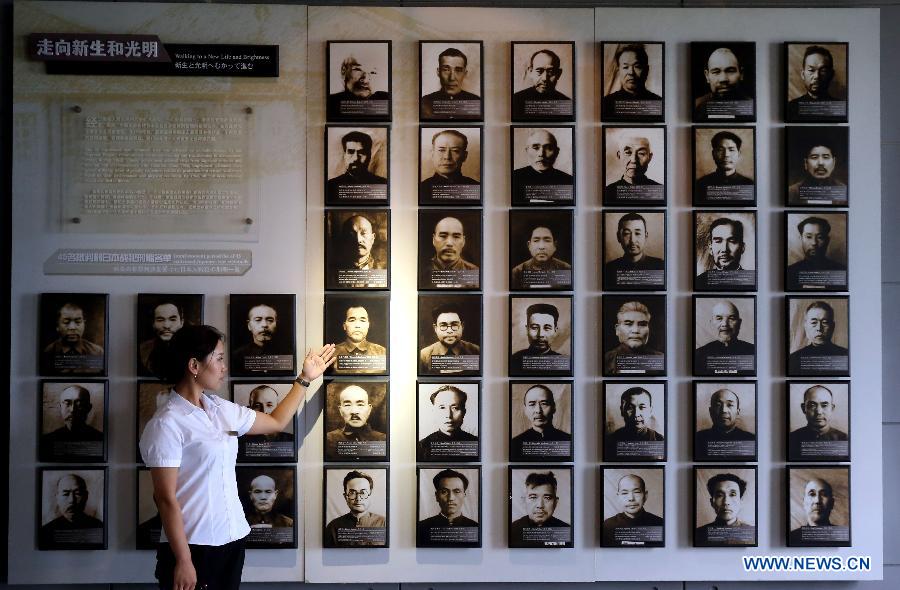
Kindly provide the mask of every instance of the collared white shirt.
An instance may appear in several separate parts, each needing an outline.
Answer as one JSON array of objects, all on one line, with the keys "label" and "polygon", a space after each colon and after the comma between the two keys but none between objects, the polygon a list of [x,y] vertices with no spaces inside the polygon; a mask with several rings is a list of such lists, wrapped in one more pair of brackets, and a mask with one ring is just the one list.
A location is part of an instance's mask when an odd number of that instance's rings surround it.
[{"label": "collared white shirt", "polygon": [[[256,412],[205,392],[201,397],[202,409],[192,404],[171,389],[168,401],[158,409],[145,428],[139,446],[144,463],[149,467],[179,467],[175,496],[181,508],[187,540],[189,544],[220,546],[247,536],[250,531],[238,494],[235,469],[238,446],[237,438],[250,430],[256,418]],[[161,542],[168,541],[163,530]]]}]

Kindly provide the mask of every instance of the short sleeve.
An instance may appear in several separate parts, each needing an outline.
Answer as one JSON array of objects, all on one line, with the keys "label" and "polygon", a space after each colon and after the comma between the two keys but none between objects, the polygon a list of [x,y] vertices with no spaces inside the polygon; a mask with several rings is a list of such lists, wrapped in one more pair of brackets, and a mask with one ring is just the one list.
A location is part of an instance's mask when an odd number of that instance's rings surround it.
[{"label": "short sleeve", "polygon": [[220,410],[224,410],[227,422],[230,430],[234,430],[238,436],[242,436],[250,430],[255,421],[257,412],[249,408],[221,398],[217,398]]},{"label": "short sleeve", "polygon": [[139,443],[140,452],[144,463],[149,467],[181,467],[183,441],[181,434],[157,416],[150,421],[145,428]]}]

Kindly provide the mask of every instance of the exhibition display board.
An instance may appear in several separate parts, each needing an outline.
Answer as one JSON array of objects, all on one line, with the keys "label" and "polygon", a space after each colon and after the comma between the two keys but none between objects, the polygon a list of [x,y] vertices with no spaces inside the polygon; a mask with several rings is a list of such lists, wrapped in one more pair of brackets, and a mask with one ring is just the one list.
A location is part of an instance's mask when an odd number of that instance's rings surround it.
[{"label": "exhibition display board", "polygon": [[[295,424],[275,438],[242,442],[237,491],[254,528],[244,581],[441,582],[497,581],[880,579],[882,568],[881,432],[864,426],[881,422],[881,344],[880,299],[880,159],[862,149],[879,139],[878,10],[393,8],[16,2],[15,21],[12,359],[10,490],[34,486],[11,510],[10,583],[152,582],[153,553],[146,550],[155,523],[135,442],[164,385],[150,382],[156,342],[146,327],[201,321],[228,330],[232,378],[218,395],[263,411],[280,396],[301,352],[326,338],[342,345],[333,374],[311,388]],[[172,52],[189,52],[177,43],[238,45],[261,60],[277,45],[277,77],[262,66],[258,75],[64,75],[27,56],[25,38],[32,33],[153,34]],[[813,126],[814,107],[786,106],[785,94],[801,82],[785,73],[803,41],[825,44],[843,60],[846,120],[837,101]],[[743,59],[754,101],[736,95],[729,118],[699,90],[697,57],[738,21],[742,32],[729,51]],[[632,120],[621,100],[608,119],[605,96],[615,87],[603,53],[635,40],[648,46],[653,97]],[[790,145],[808,146],[814,133],[838,135],[838,183],[823,192],[805,190],[787,167],[800,165]],[[797,555],[870,556],[869,572],[746,572],[742,556]],[[636,209],[646,220],[648,253],[663,266],[631,275],[612,266],[623,240],[611,239]],[[828,252],[850,270],[817,274],[801,267],[806,246],[793,233],[825,219],[839,248]],[[834,340],[837,361],[804,361],[802,325],[819,300],[829,304]],[[854,440],[800,441],[806,405],[817,403],[816,384],[831,388],[836,428]],[[88,490],[84,539],[54,533],[54,493],[68,486]],[[102,439],[77,448],[52,440],[66,395],[72,396]],[[824,478],[836,500],[829,539],[803,526],[805,487]],[[712,273],[718,218],[741,221],[743,251],[738,269]],[[443,96],[438,53],[459,45],[469,58],[463,105]],[[544,275],[521,264],[537,251],[522,246],[543,222],[554,234],[559,265]],[[617,316],[642,307],[653,318],[640,355],[624,355]],[[629,174],[620,154],[638,136],[653,149],[644,187],[624,187],[615,180]],[[737,172],[754,182],[724,189],[716,181],[716,146],[728,140],[744,156]],[[56,340],[53,326],[78,306],[85,328],[77,366]],[[648,516],[638,531],[617,525],[617,496],[639,489],[642,478]],[[702,319],[722,313],[733,308],[731,333],[746,349],[730,355],[708,353],[717,336]],[[738,528],[719,527],[714,490],[732,485],[744,500]],[[539,184],[527,174],[529,146],[553,143],[554,182]],[[651,420],[655,440],[636,446],[615,436],[628,428],[626,401]],[[342,91],[342,71],[354,66],[372,76],[372,100],[362,103]],[[441,184],[439,149],[453,150],[463,140],[469,151],[453,183]],[[540,446],[523,437],[541,400],[557,439]],[[738,403],[745,440],[717,440],[715,430]],[[551,100],[531,93],[528,69],[556,70]],[[454,493],[466,519],[456,532],[439,521]],[[535,517],[528,491],[554,490],[550,514]],[[351,528],[343,516],[367,499],[368,524]],[[440,345],[453,332],[466,344],[452,359]],[[364,260],[354,260],[338,248],[350,233]],[[266,510],[258,498],[267,486],[278,491]],[[451,410],[450,431],[437,412]]]}]

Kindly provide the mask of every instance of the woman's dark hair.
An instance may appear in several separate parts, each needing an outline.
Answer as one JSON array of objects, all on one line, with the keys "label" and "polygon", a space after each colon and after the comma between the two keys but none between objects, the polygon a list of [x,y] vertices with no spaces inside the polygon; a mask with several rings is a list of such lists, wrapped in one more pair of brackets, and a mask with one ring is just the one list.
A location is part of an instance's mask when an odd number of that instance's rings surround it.
[{"label": "woman's dark hair", "polygon": [[176,383],[184,377],[190,359],[195,358],[202,361],[213,352],[220,341],[224,342],[225,338],[224,334],[214,327],[206,325],[185,325],[173,335],[170,341],[166,355],[158,371],[158,377],[167,382]]}]

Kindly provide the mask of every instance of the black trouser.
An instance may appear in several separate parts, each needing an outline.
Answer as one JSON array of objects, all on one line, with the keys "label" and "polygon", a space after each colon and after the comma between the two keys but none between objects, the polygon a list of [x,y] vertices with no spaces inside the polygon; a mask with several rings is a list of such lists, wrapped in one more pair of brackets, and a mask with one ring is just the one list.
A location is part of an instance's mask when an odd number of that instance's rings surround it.
[{"label": "black trouser", "polygon": [[[189,544],[191,559],[197,574],[196,590],[239,590],[245,555],[245,539],[243,538],[221,546],[214,546]],[[174,582],[175,557],[168,543],[161,543],[158,548],[155,574],[161,590],[172,590]]]}]

